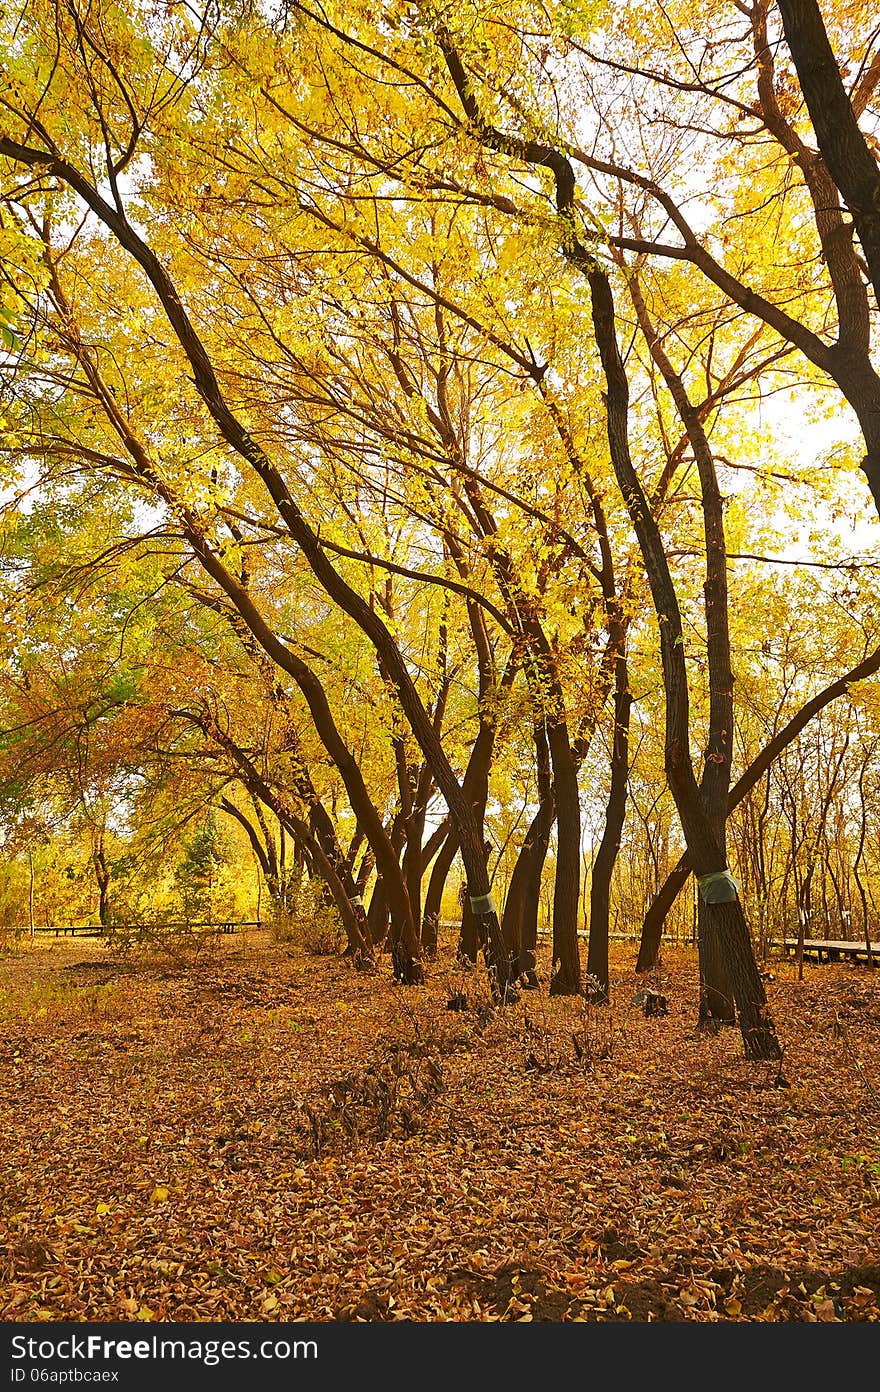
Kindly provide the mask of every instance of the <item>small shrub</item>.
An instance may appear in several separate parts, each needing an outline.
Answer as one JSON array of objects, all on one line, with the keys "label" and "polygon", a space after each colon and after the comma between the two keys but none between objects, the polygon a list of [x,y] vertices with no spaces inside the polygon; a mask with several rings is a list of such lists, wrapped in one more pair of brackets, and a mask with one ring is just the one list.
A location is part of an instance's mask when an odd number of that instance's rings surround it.
[{"label": "small shrub", "polygon": [[316,1159],[332,1151],[367,1142],[384,1141],[393,1136],[412,1137],[420,1128],[421,1120],[445,1085],[443,1069],[431,1046],[413,1040],[406,1044],[388,1043],[381,1055],[362,1072],[337,1079],[324,1086],[324,1104],[305,1105],[303,1111],[308,1121],[311,1158]]},{"label": "small shrub", "polygon": [[28,928],[21,925],[0,925],[0,955],[18,953],[27,945],[31,943],[30,934]]},{"label": "small shrub", "polygon": [[294,905],[276,909],[271,926],[272,934],[276,941],[290,944],[310,956],[328,956],[339,955],[346,940],[336,907],[327,901],[324,888],[319,882],[309,881],[301,889]]},{"label": "small shrub", "polygon": [[169,961],[179,966],[188,964],[202,954],[218,937],[217,933],[187,924],[156,919],[155,921],[137,924],[111,924],[105,929],[104,940],[108,952],[117,959]]}]

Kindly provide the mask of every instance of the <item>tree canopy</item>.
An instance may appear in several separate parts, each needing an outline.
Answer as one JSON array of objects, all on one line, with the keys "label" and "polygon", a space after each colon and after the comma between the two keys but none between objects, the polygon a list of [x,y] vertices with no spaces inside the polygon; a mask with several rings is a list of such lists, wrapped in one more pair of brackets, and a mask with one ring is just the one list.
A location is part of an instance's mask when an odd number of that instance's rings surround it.
[{"label": "tree canopy", "polygon": [[[77,912],[108,924],[140,917],[163,875],[167,905],[205,913],[225,813],[226,860],[283,906],[307,873],[339,917],[349,955],[366,967],[386,945],[398,980],[418,983],[445,918],[461,920],[459,955],[485,961],[499,1002],[535,984],[538,928],[552,933],[551,992],[609,998],[608,934],[644,930],[639,967],[653,965],[663,922],[691,916],[674,897],[693,871],[703,1021],[739,1021],[748,1058],[780,1056],[758,961],[773,936],[870,936],[880,889],[876,578],[880,464],[880,381],[877,356],[880,52],[870,16],[857,0],[731,0],[706,28],[683,3],[435,3],[238,5],[35,1],[3,10],[0,145],[2,584],[7,627],[0,673],[0,771],[8,914],[20,920],[25,875],[46,916],[59,855],[84,886]],[[230,870],[228,912],[254,910]]]}]

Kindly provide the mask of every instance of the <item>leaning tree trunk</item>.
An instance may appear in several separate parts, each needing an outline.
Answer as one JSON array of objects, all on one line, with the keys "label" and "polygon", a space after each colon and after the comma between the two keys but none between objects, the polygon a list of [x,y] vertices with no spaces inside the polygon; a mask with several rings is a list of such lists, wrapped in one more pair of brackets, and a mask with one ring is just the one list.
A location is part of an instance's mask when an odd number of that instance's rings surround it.
[{"label": "leaning tree trunk", "polygon": [[436,956],[437,949],[439,920],[443,894],[450,870],[458,849],[457,837],[450,830],[437,855],[432,868],[425,897],[422,924],[422,943],[424,951],[431,957]]},{"label": "leaning tree trunk", "polygon": [[568,251],[586,271],[591,294],[594,329],[607,384],[606,420],[612,464],[638,540],[658,618],[666,711],[665,748],[666,771],[690,857],[699,880],[710,932],[718,932],[737,1008],[746,1056],[755,1059],[780,1059],[781,1049],[767,1006],[763,982],[759,972],[742,906],[726,866],[724,853],[715,838],[694,773],[689,747],[689,701],[681,615],[659,529],[652,515],[630,455],[628,431],[629,387],[616,336],[613,295],[608,277],[578,243]]},{"label": "leaning tree trunk", "polygon": [[531,986],[536,986],[538,920],[542,874],[555,818],[555,804],[551,796],[539,809],[532,821],[514,867],[508,889],[502,925],[509,951],[513,954],[516,974]]},{"label": "leaning tree trunk", "polygon": [[423,843],[428,800],[431,788],[430,771],[423,765],[415,782],[414,794],[405,827],[406,836],[403,857],[403,873],[415,922],[421,922],[421,892],[424,864]]},{"label": "leaning tree trunk", "polygon": [[[722,500],[714,460],[700,413],[691,401],[683,380],[674,367],[650,317],[637,276],[632,275],[628,283],[637,318],[652,357],[661,372],[691,444],[699,476],[705,545],[704,613],[706,622],[709,689],[709,730],[700,787],[709,827],[726,864],[726,825],[732,749],[734,710],[730,648],[726,542]],[[703,1024],[713,1021],[735,1023],[735,1012],[721,944],[715,939],[716,927],[701,896],[698,908],[698,944],[700,987],[699,1020]]]},{"label": "leaning tree trunk", "polygon": [[[420,865],[419,870],[420,884],[427,869],[443,850],[449,835],[449,825],[448,818],[444,818],[440,824],[431,834],[420,849]],[[425,897],[425,905],[422,921],[421,943],[423,952],[432,957],[436,955],[437,945],[437,932],[439,924],[440,898],[436,902],[436,908],[429,908],[428,899],[432,882],[429,877],[428,892]],[[439,887],[439,893],[442,899],[443,883]],[[451,853],[454,855],[454,845]]]},{"label": "leaning tree trunk", "polygon": [[523,662],[526,677],[538,711],[544,714],[557,814],[557,851],[553,903],[553,964],[550,986],[550,994],[577,994],[582,984],[577,932],[579,912],[580,860],[580,807],[576,765],[568,733],[564,694],[554,653],[530,597],[526,595],[510,555],[497,539],[497,524],[473,479],[464,477],[464,489],[483,530],[495,575],[513,620],[522,635],[526,650]]},{"label": "leaning tree trunk", "polygon": [[639,952],[635,970],[640,973],[652,970],[657,963],[664,923],[675,901],[691,874],[690,860],[685,852],[669,873],[650,904],[643,921]]},{"label": "leaning tree trunk", "polygon": [[830,44],[817,0],[777,0],[783,23],[786,42],[791,53],[822,156],[852,216],[878,300],[880,296],[880,168],[859,125]]},{"label": "leaning tree trunk", "polygon": [[[488,644],[482,623],[471,607],[470,614],[471,627],[478,656],[480,691],[479,726],[462,781],[462,793],[470,804],[481,835],[488,798],[489,779],[497,732],[500,703],[490,697],[495,690]],[[422,942],[430,956],[436,955],[438,926],[444,888],[460,843],[453,826],[438,852],[431,873],[426,893],[422,921]],[[477,947],[482,946],[485,954],[488,946],[481,940],[477,922],[469,899],[463,907],[459,946],[461,952],[466,931],[470,936],[468,959],[476,962]],[[516,975],[500,925],[508,986],[515,980]],[[514,662],[509,661],[498,685],[502,691],[508,689],[517,670]]]},{"label": "leaning tree trunk", "polygon": [[[367,963],[372,960],[372,948],[362,907],[353,905],[350,897],[338,873],[337,867],[327,855],[323,848],[306,823],[288,811],[284,814],[287,825],[302,847],[308,850],[316,873],[323,881],[340,918],[346,937],[348,951],[360,962]],[[403,979],[402,972],[397,972],[399,979]]]},{"label": "leaning tree trunk", "polygon": [[533,824],[534,839],[524,858],[526,876],[522,908],[521,935],[521,949],[524,974],[528,980],[529,971],[535,969],[529,965],[536,963],[539,914],[543,871],[547,856],[555,817],[555,799],[538,813]]},{"label": "leaning tree trunk", "polygon": [[390,923],[390,914],[384,882],[381,876],[377,875],[374,884],[367,913],[367,925],[371,943],[376,947],[380,947],[385,941],[388,934]]},{"label": "leaning tree trunk", "polygon": [[[314,871],[325,883],[342,922],[351,951],[366,960],[371,957],[371,946],[362,905],[355,906],[353,881],[326,811],[320,807],[330,827],[329,854],[311,826],[298,817],[284,799],[265,779],[248,755],[216,721],[212,716],[198,712],[181,712],[225,750],[238,770],[238,775],[254,799],[258,798],[273,811],[280,824],[287,829],[310,858]],[[234,811],[240,821],[245,822],[243,815]]]}]

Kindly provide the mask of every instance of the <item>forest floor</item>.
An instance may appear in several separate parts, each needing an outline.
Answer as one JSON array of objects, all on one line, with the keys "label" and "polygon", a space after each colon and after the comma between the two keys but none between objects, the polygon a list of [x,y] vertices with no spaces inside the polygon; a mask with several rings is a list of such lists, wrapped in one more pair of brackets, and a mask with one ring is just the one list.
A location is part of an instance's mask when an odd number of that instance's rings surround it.
[{"label": "forest floor", "polygon": [[[191,963],[115,961],[97,941],[60,940],[0,956],[0,1319],[143,1321],[516,1320],[859,1321],[880,1320],[880,972],[853,965],[804,966],[773,962],[767,990],[785,1051],[783,1067],[745,1062],[738,1030],[696,1031],[696,961],[692,949],[666,949],[659,983],[634,976],[634,944],[613,945],[611,1008],[530,992],[500,1011],[490,1005],[485,974],[434,964],[424,987],[396,988],[386,965],[372,975],[255,934],[222,940]],[[647,1018],[632,997],[647,984],[663,986],[669,1015]],[[446,1008],[462,994],[468,1009]]]}]

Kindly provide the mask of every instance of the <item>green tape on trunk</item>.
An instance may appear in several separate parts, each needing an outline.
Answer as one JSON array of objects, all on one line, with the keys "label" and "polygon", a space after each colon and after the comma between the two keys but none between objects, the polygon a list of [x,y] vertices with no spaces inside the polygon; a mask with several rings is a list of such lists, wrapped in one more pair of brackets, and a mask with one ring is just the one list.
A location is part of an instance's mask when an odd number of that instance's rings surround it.
[{"label": "green tape on trunk", "polygon": [[738,886],[728,868],[719,872],[715,872],[698,878],[698,885],[701,898],[707,904],[717,904],[731,902],[738,898]]},{"label": "green tape on trunk", "polygon": [[359,896],[353,896],[350,900],[351,906],[355,908],[363,908],[364,906],[363,899]]},{"label": "green tape on trunk", "polygon": [[474,914],[481,915],[494,914],[496,911],[493,899],[491,893],[486,895],[474,897],[470,897],[469,901],[471,909]]}]

